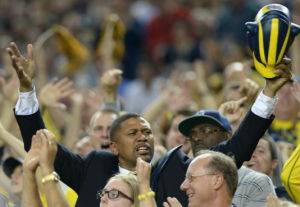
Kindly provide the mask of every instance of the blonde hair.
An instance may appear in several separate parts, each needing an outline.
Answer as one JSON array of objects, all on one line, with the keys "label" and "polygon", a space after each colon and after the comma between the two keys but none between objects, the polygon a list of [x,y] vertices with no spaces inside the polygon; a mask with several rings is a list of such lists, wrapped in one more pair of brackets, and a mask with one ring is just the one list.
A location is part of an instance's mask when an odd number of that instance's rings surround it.
[{"label": "blonde hair", "polygon": [[118,179],[121,180],[128,185],[128,186],[131,190],[131,194],[133,198],[134,202],[134,207],[139,207],[139,202],[138,198],[139,192],[139,185],[137,180],[137,176],[135,175],[130,174],[126,175],[121,174],[117,174],[110,178],[108,182]]},{"label": "blonde hair", "polygon": [[119,113],[113,110],[107,109],[103,109],[105,110],[100,110],[95,112],[92,116],[90,120],[90,124],[89,122],[90,126],[89,131],[91,132],[93,129],[93,127],[97,118],[101,115],[104,114],[113,114],[117,116],[118,117],[119,117]]}]

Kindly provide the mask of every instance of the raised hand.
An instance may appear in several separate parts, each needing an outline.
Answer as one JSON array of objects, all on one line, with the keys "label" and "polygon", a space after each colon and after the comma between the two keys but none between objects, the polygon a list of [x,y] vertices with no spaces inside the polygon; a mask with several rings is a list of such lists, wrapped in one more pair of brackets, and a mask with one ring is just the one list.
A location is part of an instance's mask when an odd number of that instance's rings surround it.
[{"label": "raised hand", "polygon": [[63,104],[58,102],[62,99],[68,97],[74,93],[74,91],[72,87],[74,83],[67,78],[64,78],[59,81],[58,82],[58,78],[54,78],[51,82],[44,86],[41,90],[38,96],[38,98],[41,104],[47,107],[52,108],[59,108],[64,109],[67,107]]},{"label": "raised hand", "polygon": [[53,172],[54,170],[54,163],[57,152],[57,145],[54,134],[48,130],[44,129],[45,130],[39,130],[36,135],[38,138],[42,140],[41,143],[42,148],[41,146],[42,151],[39,158],[39,164],[42,169],[42,172],[44,176],[49,174]]},{"label": "raised hand", "polygon": [[89,115],[89,120],[93,113],[101,109],[101,107],[102,103],[103,103],[101,94],[98,93],[98,92],[91,88],[88,88],[84,90],[82,94],[84,102],[84,108],[90,112]]},{"label": "raised hand", "polygon": [[32,79],[34,78],[36,69],[35,64],[33,60],[33,47],[30,43],[27,47],[27,51],[28,59],[25,59],[20,53],[16,44],[12,42],[11,44],[11,48],[7,48],[6,50],[10,56],[11,62],[12,60],[12,65],[16,72],[19,79],[20,85],[20,91],[23,92],[28,92],[32,90]]},{"label": "raised hand", "polygon": [[24,171],[30,172],[31,173],[35,173],[36,170],[39,165],[39,157],[41,153],[42,147],[42,141],[39,136],[38,138],[35,134],[32,139],[31,146],[31,147],[26,156],[23,163],[23,167]]},{"label": "raised hand", "polygon": [[219,108],[219,113],[225,116],[228,120],[230,124],[234,123],[240,119],[243,113],[243,109],[241,106],[247,101],[247,97],[243,97],[237,101],[231,101],[223,103]]},{"label": "raised hand", "polygon": [[275,97],[276,94],[278,90],[290,80],[292,76],[291,72],[292,64],[291,59],[285,57],[282,60],[279,64],[275,66],[275,70],[272,72],[278,75],[276,78],[270,79],[266,79],[266,85],[263,91],[263,93],[267,96],[272,98]]},{"label": "raised hand", "polygon": [[251,80],[252,79],[245,78],[247,79],[242,80],[242,83],[239,89],[239,91],[242,96],[246,96],[248,97],[248,101],[254,102],[259,94],[261,90],[258,84]]},{"label": "raised hand", "polygon": [[[118,69],[111,69],[113,70],[108,70],[108,71],[104,73],[100,80],[101,88],[102,92],[103,91],[106,101],[111,102],[112,102],[116,99],[117,91],[118,88],[121,83],[122,79],[122,71]],[[110,100],[107,100],[108,99]]]},{"label": "raised hand", "polygon": [[10,80],[7,83],[6,80],[2,77],[0,77],[0,92],[2,93],[6,100],[7,100],[14,104],[17,102],[18,98],[18,90],[17,92],[16,88],[19,88],[19,83],[17,78],[14,74],[14,76],[12,76]]},{"label": "raised hand", "polygon": [[167,200],[167,202],[164,202],[163,205],[165,207],[182,207],[182,206],[178,200],[174,197],[175,198],[168,197]]},{"label": "raised hand", "polygon": [[167,96],[165,103],[165,107],[172,113],[173,113],[183,108],[188,106],[191,102],[191,94],[189,90],[184,88],[173,87],[169,89],[166,90],[169,90]]},{"label": "raised hand", "polygon": [[294,80],[293,82],[293,86],[291,88],[292,93],[299,103],[300,103],[300,86],[297,80]]},{"label": "raised hand", "polygon": [[138,159],[137,157],[137,177],[139,185],[140,190],[142,194],[145,193],[149,192],[150,186],[150,180],[151,168],[150,164],[144,161],[139,157]]}]

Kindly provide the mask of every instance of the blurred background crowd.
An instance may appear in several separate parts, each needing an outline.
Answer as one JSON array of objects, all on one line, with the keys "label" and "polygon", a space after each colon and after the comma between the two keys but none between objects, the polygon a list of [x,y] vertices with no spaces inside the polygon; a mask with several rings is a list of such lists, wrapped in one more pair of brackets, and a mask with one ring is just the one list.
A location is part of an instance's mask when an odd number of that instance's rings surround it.
[{"label": "blurred background crowd", "polygon": [[[184,143],[183,151],[192,156],[189,144],[177,128],[178,123],[184,118],[200,110],[217,110],[222,103],[248,96],[248,100],[242,107],[249,109],[263,87],[264,80],[255,70],[250,49],[247,44],[245,23],[253,21],[260,8],[268,3],[280,3],[290,10],[294,23],[300,25],[300,0],[146,0],[61,0],[57,1],[19,0],[0,0],[0,118],[0,136],[1,146],[0,153],[2,164],[10,156],[17,158],[24,157],[24,152],[16,147],[18,140],[11,142],[3,137],[4,132],[8,132],[21,141],[21,136],[12,111],[18,99],[18,81],[6,50],[11,42],[16,42],[22,55],[27,57],[26,44],[33,44],[35,61],[37,66],[35,85],[45,121],[48,129],[55,133],[57,140],[73,151],[84,156],[93,149],[108,150],[110,120],[115,120],[111,112],[97,124],[101,127],[95,128],[98,117],[92,115],[103,107],[104,102],[119,102],[121,111],[139,112],[151,123],[155,135],[156,149],[155,160],[170,149]],[[300,111],[300,96],[293,95],[290,90],[290,83],[277,94],[279,99],[275,112],[276,118],[269,131],[270,136],[276,141],[279,151],[281,168],[300,143],[300,125],[298,112]],[[18,178],[10,177],[14,179],[12,192],[9,179],[1,171],[0,192],[11,198],[12,203],[18,204]],[[296,56],[300,49],[299,37],[297,37],[288,54],[293,60],[293,74],[300,75],[300,59]],[[239,119],[231,123],[233,131],[237,128],[247,110],[243,110]],[[277,181],[280,185],[280,168],[277,173]],[[110,73],[113,68],[122,69]],[[184,109],[189,109],[185,114]]]}]

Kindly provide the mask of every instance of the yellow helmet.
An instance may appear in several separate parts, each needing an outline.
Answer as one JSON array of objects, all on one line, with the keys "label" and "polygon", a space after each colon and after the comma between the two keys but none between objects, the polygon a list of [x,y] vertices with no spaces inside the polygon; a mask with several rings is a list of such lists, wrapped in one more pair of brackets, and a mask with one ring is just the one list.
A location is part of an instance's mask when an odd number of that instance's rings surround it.
[{"label": "yellow helmet", "polygon": [[295,36],[299,34],[300,30],[299,26],[291,22],[291,17],[289,11],[286,7],[279,4],[270,4],[263,7],[258,13],[255,18],[255,22],[246,22],[247,32],[247,37],[248,43],[252,51],[255,66],[258,72],[265,78],[270,79],[275,78],[277,75],[273,73],[274,67],[275,65],[279,64],[283,57],[286,53],[288,49],[291,45],[293,41]]}]

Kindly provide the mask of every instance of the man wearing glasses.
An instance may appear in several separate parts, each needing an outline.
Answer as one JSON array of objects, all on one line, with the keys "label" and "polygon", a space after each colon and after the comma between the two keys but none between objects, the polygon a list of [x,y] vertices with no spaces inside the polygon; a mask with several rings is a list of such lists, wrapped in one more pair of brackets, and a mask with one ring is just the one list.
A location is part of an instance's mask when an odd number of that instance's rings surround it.
[{"label": "man wearing glasses", "polygon": [[[215,146],[222,145],[223,141],[230,140],[226,143],[232,143],[240,141],[247,145],[247,140],[240,137],[233,137],[233,141],[229,139],[232,137],[232,130],[229,122],[225,116],[221,115],[218,111],[207,110],[203,110],[196,113],[195,115],[188,118],[179,123],[179,131],[186,136],[191,143],[193,153],[195,158],[196,157],[203,152],[200,150],[205,150],[213,148]],[[271,193],[275,195],[274,188],[271,179],[265,175],[248,169],[242,166],[238,171],[238,186],[233,198],[233,203],[240,207],[246,206],[249,207],[264,207],[266,203],[266,198]],[[241,156],[244,155],[242,151],[247,149],[239,147],[243,145],[239,144],[236,147],[241,150]],[[230,153],[227,155],[237,157],[238,161],[240,159],[237,153]],[[189,179],[189,174],[187,174],[187,178],[191,181],[192,177]]]},{"label": "man wearing glasses", "polygon": [[212,151],[205,150],[199,156],[192,161],[188,168],[186,177],[185,181],[181,184],[181,190],[185,191],[189,199],[189,206],[193,206],[210,207],[214,206],[223,207],[233,207],[236,205],[232,204],[232,198],[238,185],[238,181],[237,168],[233,160],[229,157],[221,153]]}]

